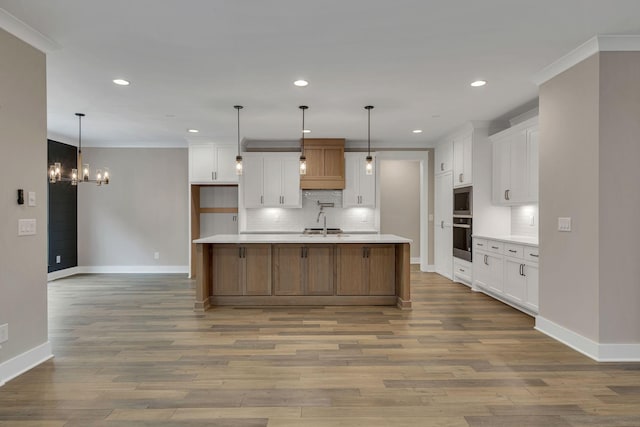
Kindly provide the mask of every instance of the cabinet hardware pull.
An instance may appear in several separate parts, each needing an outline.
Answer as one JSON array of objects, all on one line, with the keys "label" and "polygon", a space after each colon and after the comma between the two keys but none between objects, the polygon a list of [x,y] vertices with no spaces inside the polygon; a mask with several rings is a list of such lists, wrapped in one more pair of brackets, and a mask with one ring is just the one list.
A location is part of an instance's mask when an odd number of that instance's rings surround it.
[{"label": "cabinet hardware pull", "polygon": [[241,258],[242,258],[242,248],[240,247],[238,247],[238,257]]},{"label": "cabinet hardware pull", "polygon": [[211,173],[211,177],[212,181],[215,180],[215,176],[213,170]]},{"label": "cabinet hardware pull", "polygon": [[460,173],[459,176],[459,181],[462,182],[463,182],[463,173]]},{"label": "cabinet hardware pull", "polygon": [[490,247],[493,249],[497,249],[495,250],[499,249],[499,247],[493,246]]},{"label": "cabinet hardware pull", "polygon": [[477,243],[477,246],[485,246],[481,243]]},{"label": "cabinet hardware pull", "polygon": [[540,256],[537,254],[530,253],[528,254],[532,257],[538,258]]},{"label": "cabinet hardware pull", "polygon": [[488,262],[488,257],[485,253],[484,257],[484,261],[485,265],[489,265]]},{"label": "cabinet hardware pull", "polygon": [[362,257],[365,258],[366,258],[366,252],[367,248],[366,247],[362,247]]},{"label": "cabinet hardware pull", "polygon": [[304,258],[304,247],[301,247],[301,258]]},{"label": "cabinet hardware pull", "polygon": [[263,203],[264,197],[262,194],[260,197],[260,204],[263,204],[264,202]]},{"label": "cabinet hardware pull", "polygon": [[517,250],[515,250],[509,249],[509,252],[513,253],[517,253]]},{"label": "cabinet hardware pull", "polygon": [[525,264],[522,264],[522,276],[525,277],[526,277],[526,275],[524,270],[525,268]]},{"label": "cabinet hardware pull", "polygon": [[461,268],[459,268],[460,273],[461,272],[465,272],[465,270]]},{"label": "cabinet hardware pull", "polygon": [[442,219],[441,223],[441,227],[443,230],[444,226],[444,222]]},{"label": "cabinet hardware pull", "polygon": [[441,165],[441,171],[444,171],[444,162],[442,162]]}]

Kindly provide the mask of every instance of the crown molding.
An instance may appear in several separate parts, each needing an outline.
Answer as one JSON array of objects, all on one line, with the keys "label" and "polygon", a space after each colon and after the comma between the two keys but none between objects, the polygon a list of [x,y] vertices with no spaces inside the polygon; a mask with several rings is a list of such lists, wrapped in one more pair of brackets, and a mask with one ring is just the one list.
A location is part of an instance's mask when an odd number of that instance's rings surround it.
[{"label": "crown molding", "polygon": [[533,81],[539,86],[598,52],[611,51],[640,51],[640,35],[597,35],[584,43],[565,55],[544,68],[534,75]]},{"label": "crown molding", "polygon": [[61,47],[58,43],[27,24],[0,7],[0,27],[11,34],[46,54],[61,49]]}]

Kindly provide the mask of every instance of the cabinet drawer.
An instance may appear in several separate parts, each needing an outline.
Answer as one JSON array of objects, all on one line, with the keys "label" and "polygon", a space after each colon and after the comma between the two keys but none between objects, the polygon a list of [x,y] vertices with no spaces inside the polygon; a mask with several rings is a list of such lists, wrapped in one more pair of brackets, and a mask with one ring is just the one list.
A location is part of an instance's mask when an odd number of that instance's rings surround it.
[{"label": "cabinet drawer", "polygon": [[503,252],[504,244],[501,242],[489,240],[488,242],[487,240],[487,246],[486,251],[502,254]]},{"label": "cabinet drawer", "polygon": [[485,239],[475,239],[474,237],[473,241],[473,245],[476,250],[487,250],[488,246],[488,241]]},{"label": "cabinet drawer", "polygon": [[524,250],[523,246],[508,243],[504,243],[504,254],[508,256],[522,259],[524,256]]},{"label": "cabinet drawer", "polygon": [[535,247],[530,247],[526,246],[528,247],[524,247],[524,259],[525,259],[529,261],[537,263],[539,258],[539,249]]},{"label": "cabinet drawer", "polygon": [[468,262],[461,260],[455,260],[453,267],[453,273],[454,281],[463,283],[471,287],[472,281],[472,264]]}]

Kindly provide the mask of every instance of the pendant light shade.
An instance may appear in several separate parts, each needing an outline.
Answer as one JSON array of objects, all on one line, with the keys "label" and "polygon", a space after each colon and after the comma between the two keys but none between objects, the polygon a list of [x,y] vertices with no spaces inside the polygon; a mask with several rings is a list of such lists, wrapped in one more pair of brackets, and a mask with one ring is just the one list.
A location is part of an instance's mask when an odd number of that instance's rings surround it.
[{"label": "pendant light shade", "polygon": [[[90,179],[90,173],[89,164],[83,163],[82,150],[82,127],[81,123],[82,119],[86,115],[83,113],[74,113],[78,118],[79,129],[78,134],[77,168],[72,168],[69,176],[64,176],[61,164],[62,163],[56,162],[49,166],[49,170],[48,175],[50,183],[56,183],[62,181],[69,181],[72,186],[76,186],[79,182],[95,182],[98,186],[109,184],[110,178],[109,168],[97,169],[95,179]],[[78,171],[81,171],[82,175],[80,180]]]},{"label": "pendant light shade", "polygon": [[366,157],[366,161],[365,170],[367,175],[372,175],[373,173],[373,157],[371,156],[370,147],[370,116],[371,110],[375,107],[370,105],[363,107],[367,110],[368,116],[368,153]]},{"label": "pendant light shade", "polygon": [[302,111],[302,134],[301,153],[299,161],[300,161],[299,171],[300,175],[306,175],[307,171],[307,166],[305,153],[304,149],[305,127],[305,111],[309,107],[304,105],[299,107]]},{"label": "pendant light shade", "polygon": [[243,159],[241,155],[240,146],[240,110],[244,107],[240,105],[235,105],[234,107],[237,111],[237,144],[238,150],[236,158],[236,165],[235,169],[236,171],[236,175],[243,175]]}]

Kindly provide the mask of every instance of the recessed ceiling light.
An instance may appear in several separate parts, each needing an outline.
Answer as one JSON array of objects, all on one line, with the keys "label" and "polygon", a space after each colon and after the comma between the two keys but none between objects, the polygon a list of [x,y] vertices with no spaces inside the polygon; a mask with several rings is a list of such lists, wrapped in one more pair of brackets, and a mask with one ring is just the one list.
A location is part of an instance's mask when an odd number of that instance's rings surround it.
[{"label": "recessed ceiling light", "polygon": [[309,83],[308,81],[300,79],[301,80],[298,80],[294,81],[294,85],[300,87],[304,87],[308,85]]},{"label": "recessed ceiling light", "polygon": [[416,129],[412,131],[414,134],[418,134],[424,132],[420,129]]},{"label": "recessed ceiling light", "polygon": [[311,130],[305,129],[304,128],[303,133],[307,134],[305,133],[311,133]]},{"label": "recessed ceiling light", "polygon": [[122,79],[114,79],[113,82],[114,83],[118,85],[125,86],[131,85],[130,84],[130,82],[126,80]]},{"label": "recessed ceiling light", "polygon": [[188,129],[187,131],[190,133],[197,133],[200,131],[196,129]]},{"label": "recessed ceiling light", "polygon": [[479,80],[472,82],[470,85],[473,87],[479,87],[483,86],[487,84],[487,82],[483,80]]}]

